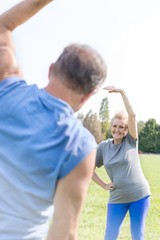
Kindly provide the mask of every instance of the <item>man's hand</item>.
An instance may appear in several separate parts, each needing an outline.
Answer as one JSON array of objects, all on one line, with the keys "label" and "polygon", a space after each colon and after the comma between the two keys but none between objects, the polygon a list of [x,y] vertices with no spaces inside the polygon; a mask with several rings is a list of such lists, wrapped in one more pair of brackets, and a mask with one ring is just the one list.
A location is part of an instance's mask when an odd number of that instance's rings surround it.
[{"label": "man's hand", "polygon": [[51,0],[25,0],[16,5],[4,13],[0,15],[0,80],[2,80],[8,77],[13,76],[17,76],[21,77],[22,76],[19,65],[18,64],[15,55],[15,53],[11,34],[14,29],[28,20],[46,5],[51,2],[53,1]]}]

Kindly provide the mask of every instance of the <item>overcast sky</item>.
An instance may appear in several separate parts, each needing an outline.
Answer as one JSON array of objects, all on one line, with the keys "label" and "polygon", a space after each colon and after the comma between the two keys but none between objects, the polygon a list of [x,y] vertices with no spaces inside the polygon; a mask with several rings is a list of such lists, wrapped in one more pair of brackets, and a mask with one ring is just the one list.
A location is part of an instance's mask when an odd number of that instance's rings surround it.
[{"label": "overcast sky", "polygon": [[[105,85],[115,85],[125,89],[137,114],[137,119],[145,121],[151,118],[155,118],[160,124],[160,92],[159,88],[160,76],[160,0],[154,0],[93,0],[55,0],[46,7],[29,21],[17,29],[14,33],[14,37],[18,58],[24,74],[25,78],[28,83],[35,83],[40,87],[45,87],[48,81],[48,69],[50,64],[55,61],[65,46],[74,42],[89,44],[100,52],[107,64],[108,68],[108,74]],[[123,108],[123,104],[119,94],[109,94],[101,89],[100,92],[91,98],[85,105],[82,110],[85,114],[91,107],[93,111],[98,111],[102,99],[107,95],[109,102],[110,118],[118,110]],[[20,1],[16,0],[6,0],[0,2],[0,11],[2,12]]]}]

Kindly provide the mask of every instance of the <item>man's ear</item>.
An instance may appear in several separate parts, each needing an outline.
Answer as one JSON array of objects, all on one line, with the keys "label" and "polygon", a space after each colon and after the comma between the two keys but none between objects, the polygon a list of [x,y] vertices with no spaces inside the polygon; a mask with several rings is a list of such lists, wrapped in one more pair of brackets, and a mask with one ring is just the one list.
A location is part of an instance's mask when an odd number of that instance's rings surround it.
[{"label": "man's ear", "polygon": [[49,80],[52,74],[53,74],[54,64],[55,63],[52,63],[49,68],[48,76]]}]

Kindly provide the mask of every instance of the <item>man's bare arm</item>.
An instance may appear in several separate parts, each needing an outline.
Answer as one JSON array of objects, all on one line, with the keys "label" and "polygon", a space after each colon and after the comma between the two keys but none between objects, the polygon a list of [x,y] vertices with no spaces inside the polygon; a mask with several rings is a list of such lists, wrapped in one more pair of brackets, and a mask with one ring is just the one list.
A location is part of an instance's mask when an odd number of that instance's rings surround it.
[{"label": "man's bare arm", "polygon": [[45,6],[54,0],[24,0],[13,7],[4,13],[0,16],[0,26],[12,31],[17,27],[25,22],[29,19]]},{"label": "man's bare arm", "polygon": [[89,184],[92,177],[95,165],[95,158],[96,152],[95,150],[87,156],[71,173],[58,182],[54,203],[55,211],[52,224],[47,239],[50,240],[54,239],[57,240],[77,240],[78,238],[77,233],[78,235],[78,228],[79,220],[82,209],[86,196]]},{"label": "man's bare arm", "polygon": [[1,80],[9,76],[15,76],[13,75],[21,76],[21,72],[17,62],[16,60],[13,42],[12,39],[12,32],[15,28],[19,26],[25,22],[29,19],[45,6],[54,0],[24,0],[13,7],[7,11],[0,15],[0,80]]}]

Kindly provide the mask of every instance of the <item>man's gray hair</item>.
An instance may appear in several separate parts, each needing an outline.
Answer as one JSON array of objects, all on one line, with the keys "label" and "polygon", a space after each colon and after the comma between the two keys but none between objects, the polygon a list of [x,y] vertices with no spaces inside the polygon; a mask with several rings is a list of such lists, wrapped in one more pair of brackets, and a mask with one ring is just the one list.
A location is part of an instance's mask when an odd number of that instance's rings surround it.
[{"label": "man's gray hair", "polygon": [[63,80],[65,85],[69,88],[73,89],[77,92],[85,94],[89,93],[100,86],[101,86],[105,79],[107,74],[107,69],[106,65],[104,61],[98,52],[93,48],[87,45],[73,44],[70,45],[66,47],[65,47],[62,53],[57,60],[54,65],[54,75],[59,76]]}]

